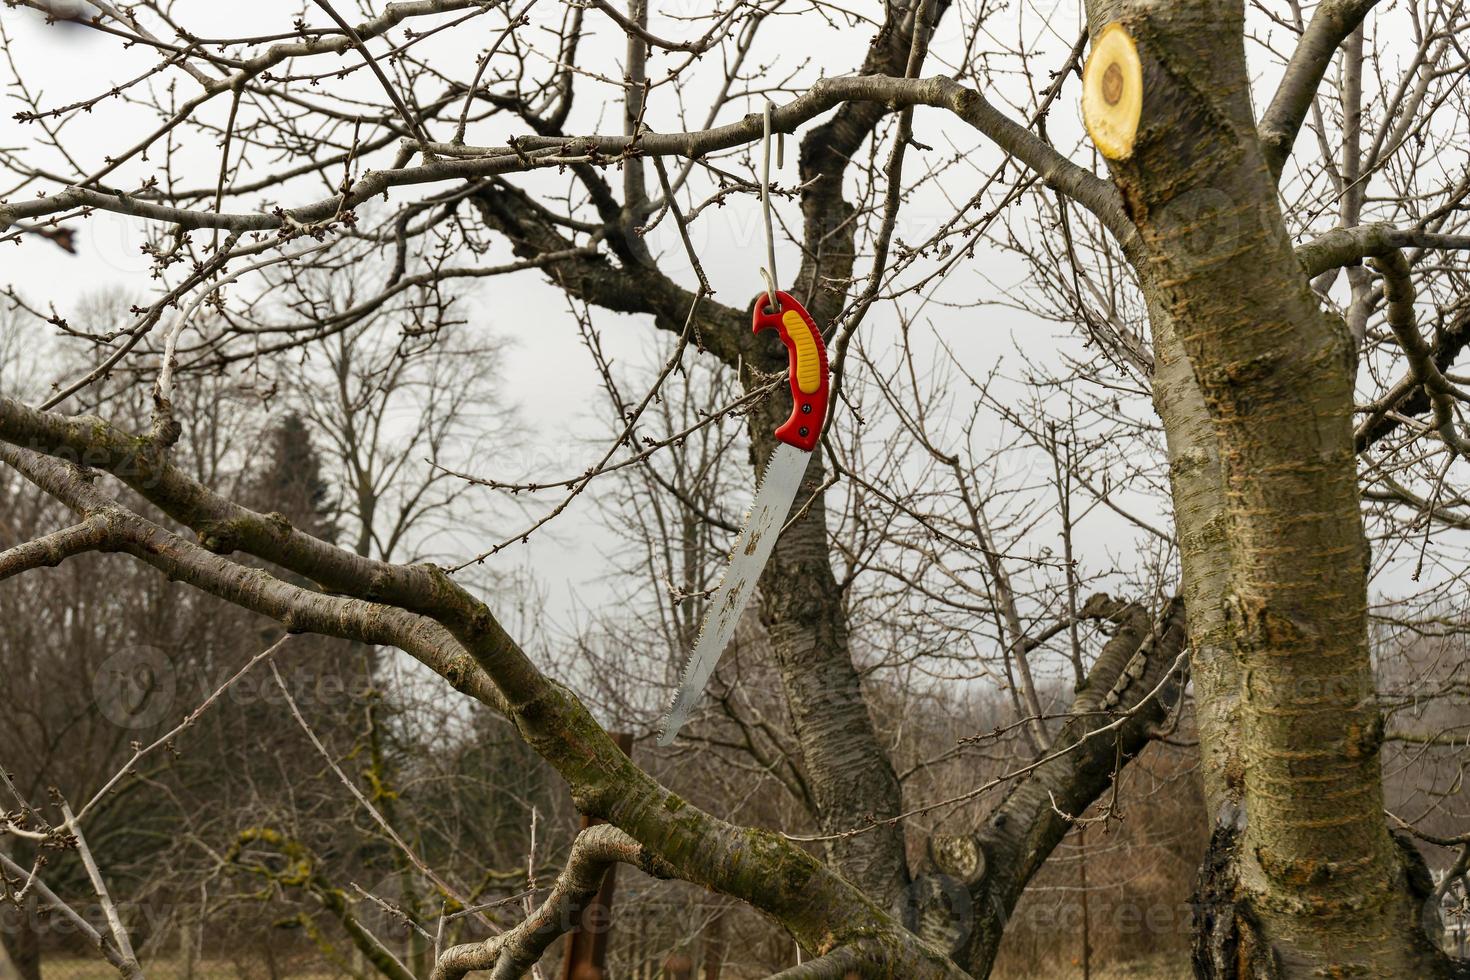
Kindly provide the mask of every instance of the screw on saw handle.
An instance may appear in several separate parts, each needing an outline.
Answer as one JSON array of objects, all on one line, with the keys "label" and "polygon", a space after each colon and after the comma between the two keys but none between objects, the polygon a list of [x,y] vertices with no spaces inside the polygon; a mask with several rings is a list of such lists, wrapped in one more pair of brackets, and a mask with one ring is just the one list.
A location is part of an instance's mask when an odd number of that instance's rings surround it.
[{"label": "screw on saw handle", "polygon": [[793,405],[792,416],[774,431],[778,440],[808,452],[813,450],[821,434],[828,406],[829,388],[829,372],[827,354],[821,336],[809,314],[789,293],[779,291],[775,294],[779,307],[771,312],[767,306],[768,294],[763,292],[756,299],[753,311],[753,330],[757,333],[765,329],[776,328],[789,353],[789,376]]}]

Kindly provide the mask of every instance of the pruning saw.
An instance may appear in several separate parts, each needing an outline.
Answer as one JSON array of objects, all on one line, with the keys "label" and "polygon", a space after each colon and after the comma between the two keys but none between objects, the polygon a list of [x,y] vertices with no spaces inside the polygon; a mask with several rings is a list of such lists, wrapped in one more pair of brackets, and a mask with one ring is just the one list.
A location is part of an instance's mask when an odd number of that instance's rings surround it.
[{"label": "pruning saw", "polygon": [[829,367],[824,343],[810,315],[789,293],[777,291],[774,309],[768,291],[757,297],[752,315],[754,333],[775,329],[789,353],[789,382],[793,405],[790,418],[773,432],[778,444],[765,469],[744,525],[734,543],[725,575],[708,605],[696,645],[666,715],[658,744],[664,747],[672,743],[704,689],[732,635],[782,529],[823,428],[829,398]]}]

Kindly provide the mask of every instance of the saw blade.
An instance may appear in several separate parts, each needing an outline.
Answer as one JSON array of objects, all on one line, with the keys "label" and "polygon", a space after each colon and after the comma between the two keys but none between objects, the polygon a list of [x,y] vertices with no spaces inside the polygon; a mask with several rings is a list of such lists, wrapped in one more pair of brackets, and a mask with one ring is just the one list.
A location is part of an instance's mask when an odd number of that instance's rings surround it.
[{"label": "saw blade", "polygon": [[661,747],[671,744],[708,681],[736,626],[775,544],[799,488],[810,458],[810,453],[782,442],[776,448],[767,466],[743,527],[734,544],[723,580],[709,603],[695,648],[686,665],[680,685],[669,706],[658,743]]}]

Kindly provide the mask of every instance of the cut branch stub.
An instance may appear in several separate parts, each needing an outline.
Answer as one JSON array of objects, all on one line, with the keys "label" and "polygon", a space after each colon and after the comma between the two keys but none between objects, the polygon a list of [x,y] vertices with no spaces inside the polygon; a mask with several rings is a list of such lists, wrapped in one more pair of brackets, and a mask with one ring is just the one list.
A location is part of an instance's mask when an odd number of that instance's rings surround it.
[{"label": "cut branch stub", "polygon": [[928,847],[931,860],[938,871],[963,881],[967,885],[973,885],[984,877],[986,869],[986,859],[983,849],[973,836],[957,836],[937,834],[930,838]]},{"label": "cut branch stub", "polygon": [[1096,146],[1108,159],[1127,159],[1132,153],[1142,107],[1143,85],[1141,64],[1134,41],[1122,23],[1113,23],[1103,28],[1096,38],[1084,69],[1082,103],[1085,126]]}]

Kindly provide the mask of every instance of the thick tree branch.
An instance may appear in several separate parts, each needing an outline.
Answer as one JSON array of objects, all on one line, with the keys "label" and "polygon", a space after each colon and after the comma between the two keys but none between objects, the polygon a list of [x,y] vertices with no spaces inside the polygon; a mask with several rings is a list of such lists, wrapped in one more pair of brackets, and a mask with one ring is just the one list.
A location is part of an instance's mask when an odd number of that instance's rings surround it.
[{"label": "thick tree branch", "polygon": [[[280,515],[260,514],[219,495],[170,462],[158,446],[94,416],[70,416],[37,410],[13,399],[0,397],[0,440],[111,473],[174,520],[196,532],[201,546],[216,554],[244,551],[316,581],[329,590],[371,601],[381,601],[415,613],[443,615],[448,601],[475,603],[472,598],[438,570],[426,565],[404,566],[368,558],[295,529]],[[467,616],[480,615],[484,607],[477,603],[464,609]]]},{"label": "thick tree branch", "polygon": [[[567,779],[578,808],[622,828],[687,880],[722,892],[757,907],[782,923],[803,947],[815,951],[832,943],[879,936],[886,954],[920,980],[962,976],[943,955],[897,925],[884,910],[797,845],[774,834],[729,824],[676,798],[628,759],[571,692],[547,679],[485,609],[436,569],[385,565],[388,580],[423,602],[413,576],[426,575],[438,585],[439,622],[379,603],[313,592],[282,582],[261,569],[236,564],[123,509],[85,481],[74,467],[33,451],[0,442],[0,458],[67,505],[85,512],[108,511],[124,530],[116,546],[177,579],[246,609],[274,618],[293,631],[309,631],[403,649],[461,687],[470,674],[460,658],[467,649],[495,684],[505,711],[528,743]],[[37,432],[67,435],[86,448],[85,430],[102,428],[104,444],[112,434],[94,418],[83,425],[41,412],[28,416],[15,405],[0,403],[0,438],[9,438],[17,418],[29,419]],[[285,527],[279,537],[245,526],[241,538],[297,560],[301,574],[312,575],[311,563],[283,543],[301,534]],[[331,546],[319,542],[325,562],[344,569]],[[155,458],[144,466],[157,476],[169,469]],[[143,481],[140,491],[157,490]]]},{"label": "thick tree branch", "polygon": [[1383,277],[1384,296],[1387,304],[1386,319],[1408,360],[1410,375],[1426,394],[1433,411],[1435,428],[1446,445],[1462,457],[1470,458],[1470,444],[1458,430],[1454,406],[1456,395],[1454,388],[1439,369],[1434,357],[1434,351],[1424,339],[1417,326],[1414,305],[1415,294],[1409,263],[1401,251],[1394,250],[1370,260]]},{"label": "thick tree branch", "polygon": [[544,902],[514,929],[483,941],[455,946],[441,953],[429,980],[460,980],[471,971],[488,971],[491,980],[513,980],[525,975],[559,936],[575,927],[584,908],[596,896],[606,871],[615,863],[627,863],[657,877],[671,877],[674,871],[625,833],[609,825],[598,825],[581,831],[573,843],[568,861]]},{"label": "thick tree branch", "polygon": [[[1170,676],[1186,643],[1183,601],[1171,599],[1155,618],[1136,603],[1120,609],[1097,598],[1089,603],[1120,625],[1098,657],[1070,709],[1069,718],[1046,751],[1053,756],[1013,784],[1002,801],[988,813],[981,827],[968,836],[936,836],[929,841],[930,856],[940,871],[963,881],[971,894],[976,920],[964,947],[956,952],[959,960],[975,976],[988,975],[1010,912],[1033,876],[1080,815],[1114,782],[1121,767],[1145,749],[1171,711],[1175,710],[1186,678]],[[1091,735],[1127,716],[1111,737]],[[1144,704],[1143,699],[1158,688],[1161,694]]]},{"label": "thick tree branch", "polygon": [[1333,269],[1353,265],[1371,257],[1385,255],[1403,248],[1470,250],[1470,235],[1454,235],[1430,232],[1412,228],[1399,228],[1387,223],[1374,223],[1348,228],[1335,229],[1297,247],[1296,255],[1309,279]]},{"label": "thick tree branch", "polygon": [[1295,50],[1276,93],[1258,125],[1259,136],[1267,163],[1273,175],[1278,179],[1327,69],[1341,44],[1362,22],[1378,0],[1324,0],[1317,7]]},{"label": "thick tree branch", "polygon": [[40,567],[54,567],[71,556],[101,549],[108,539],[108,522],[105,514],[93,514],[79,523],[13,547],[0,554],[0,580]]},{"label": "thick tree branch", "polygon": [[564,256],[545,263],[549,273],[563,289],[576,298],[611,311],[652,315],[658,328],[681,336],[692,309],[697,342],[731,368],[757,355],[757,344],[749,329],[748,314],[703,296],[695,305],[695,293],[681,287],[650,262],[625,253],[622,266],[601,255],[574,253],[569,237],[527,195],[509,185],[495,184],[478,191],[472,200],[487,224],[508,238],[516,254],[527,257]]},{"label": "thick tree branch", "polygon": [[[276,213],[223,213],[174,207],[123,191],[73,187],[52,195],[0,206],[0,232],[19,220],[85,207],[165,221],[186,228],[223,228],[239,231],[277,231],[292,224],[308,227],[327,222],[360,203],[394,188],[580,164],[612,165],[633,154],[695,158],[761,138],[761,115],[751,114],[736,122],[706,130],[674,134],[644,133],[633,147],[625,135],[570,137],[525,136],[514,139],[512,148],[470,148],[438,143],[421,147],[426,153],[458,156],[409,167],[368,171],[344,193]],[[1127,236],[1131,227],[1113,186],[1062,156],[1053,147],[1000,112],[980,94],[945,76],[917,79],[876,76],[819,79],[808,92],[772,112],[772,130],[791,133],[807,121],[849,101],[897,106],[925,105],[949,110],[1036,173],[1045,184],[1063,193],[1094,214],[1118,236]]]},{"label": "thick tree branch", "polygon": [[[1446,417],[1452,419],[1453,396],[1443,372],[1449,369],[1470,340],[1470,306],[1465,305],[1438,331],[1432,344],[1425,341],[1415,324],[1412,283],[1407,279],[1408,263],[1402,249],[1470,250],[1470,236],[1435,233],[1378,222],[1351,228],[1335,229],[1297,247],[1296,254],[1308,278],[1368,260],[1385,276],[1385,299],[1389,301],[1388,320],[1410,360],[1409,371],[1370,406],[1367,416],[1355,429],[1356,451],[1361,452],[1401,427],[1401,417],[1412,417],[1433,410],[1442,437],[1447,430],[1457,442],[1446,441],[1454,448],[1461,439],[1452,423],[1446,431]],[[1389,296],[1390,282],[1398,283],[1392,287],[1400,302]],[[1401,299],[1407,289],[1407,302]]]},{"label": "thick tree branch", "polygon": [[[1355,430],[1356,450],[1360,452],[1391,434],[1402,426],[1401,417],[1415,417],[1431,410],[1432,406],[1427,393],[1414,371],[1410,370],[1371,405],[1368,413]],[[1430,348],[1430,356],[1435,369],[1442,374],[1451,367],[1465,348],[1470,345],[1470,303],[1463,302],[1448,322],[1441,325]]]},{"label": "thick tree branch", "polygon": [[212,553],[131,512],[88,483],[73,466],[42,454],[0,441],[0,460],[72,509],[105,522],[107,530],[103,548],[125,552],[179,580],[279,622],[292,632],[309,632],[396,647],[410,654],[461,691],[502,713],[509,712],[504,699],[487,676],[438,622],[391,606],[315,592],[279,580],[262,569],[238,564]]},{"label": "thick tree branch", "polygon": [[881,958],[868,955],[860,948],[855,946],[845,946],[824,955],[773,974],[768,980],[845,980],[849,978],[873,974],[864,972],[865,968],[881,966]]}]

